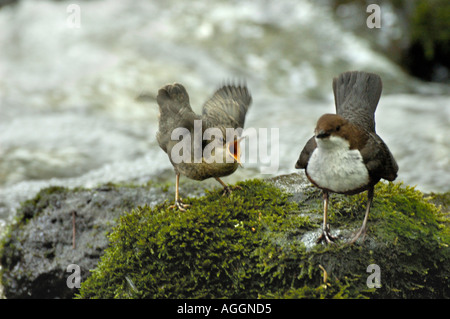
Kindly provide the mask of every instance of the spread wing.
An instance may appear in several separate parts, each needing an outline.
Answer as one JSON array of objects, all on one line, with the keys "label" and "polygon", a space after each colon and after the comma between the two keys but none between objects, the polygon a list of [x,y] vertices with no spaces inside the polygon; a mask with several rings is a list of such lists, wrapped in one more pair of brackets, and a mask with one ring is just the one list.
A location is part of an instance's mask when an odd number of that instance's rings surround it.
[{"label": "spread wing", "polygon": [[192,132],[194,128],[194,120],[201,120],[201,117],[194,112],[193,111],[190,105],[188,93],[185,88],[180,84],[176,83],[167,85],[160,89],[157,96],[157,101],[160,109],[159,122],[159,129],[156,136],[160,147],[167,153],[169,144],[171,141],[171,133],[177,128],[184,128]]},{"label": "spread wing", "polygon": [[225,128],[231,128],[235,129],[244,127],[245,117],[252,100],[251,94],[245,85],[225,85],[216,91],[212,97],[203,105],[202,117],[207,128],[218,127],[225,133]]}]

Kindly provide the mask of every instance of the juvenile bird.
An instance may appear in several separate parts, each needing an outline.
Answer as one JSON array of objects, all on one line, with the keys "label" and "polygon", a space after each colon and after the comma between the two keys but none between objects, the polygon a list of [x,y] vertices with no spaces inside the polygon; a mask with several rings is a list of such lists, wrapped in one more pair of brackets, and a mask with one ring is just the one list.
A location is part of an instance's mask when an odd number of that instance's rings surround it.
[{"label": "juvenile bird", "polygon": [[[175,205],[170,207],[185,211],[189,205],[183,203],[179,195],[179,180],[180,174],[192,179],[200,181],[213,177],[224,187],[224,194],[232,192],[230,188],[219,178],[234,173],[240,164],[240,134],[244,125],[245,117],[252,100],[250,93],[245,85],[225,85],[216,91],[213,95],[203,106],[202,115],[197,114],[191,109],[188,93],[182,84],[174,83],[162,87],[159,91],[157,97],[160,112],[159,119],[159,130],[156,135],[160,147],[167,153],[175,171],[176,180]],[[234,134],[227,134],[229,130]]]},{"label": "juvenile bird", "polygon": [[365,215],[362,226],[349,242],[354,243],[361,235],[365,235],[367,227],[367,221],[374,194],[374,187],[382,178],[392,182],[397,176],[398,166],[393,156],[384,142],[375,132],[375,111],[382,92],[382,83],[379,75],[357,71],[344,73],[333,79],[333,88],[335,100],[336,114],[325,114],[320,117],[315,128],[315,135],[311,137],[304,147],[295,166],[298,169],[305,169],[306,176],[317,187],[323,190],[324,207],[322,233],[317,242],[324,240],[328,243],[332,243],[335,239],[330,233],[327,217],[329,192],[352,195],[368,190],[368,197]]}]

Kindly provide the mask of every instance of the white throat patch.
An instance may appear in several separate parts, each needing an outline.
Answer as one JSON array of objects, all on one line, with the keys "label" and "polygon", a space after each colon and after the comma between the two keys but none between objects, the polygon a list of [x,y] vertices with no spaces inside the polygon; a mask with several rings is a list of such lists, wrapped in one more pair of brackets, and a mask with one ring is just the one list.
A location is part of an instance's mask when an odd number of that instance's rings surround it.
[{"label": "white throat patch", "polygon": [[329,138],[323,139],[316,139],[317,147],[312,154],[309,160],[308,165],[306,170],[311,179],[319,186],[338,193],[343,193],[358,189],[366,185],[369,181],[369,176],[368,171],[364,164],[359,150],[349,150],[349,141],[337,136],[330,136]]}]

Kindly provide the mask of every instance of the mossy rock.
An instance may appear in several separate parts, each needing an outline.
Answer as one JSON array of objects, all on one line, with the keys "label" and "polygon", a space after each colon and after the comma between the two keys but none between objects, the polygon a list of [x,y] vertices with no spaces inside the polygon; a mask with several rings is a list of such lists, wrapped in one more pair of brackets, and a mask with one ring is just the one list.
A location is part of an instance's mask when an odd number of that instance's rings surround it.
[{"label": "mossy rock", "polygon": [[51,187],[43,189],[33,198],[22,203],[14,223],[9,226],[6,234],[0,242],[0,281],[6,298],[73,298],[75,290],[68,287],[66,280],[70,274],[67,270],[68,265],[75,264],[80,267],[81,279],[85,280],[89,274],[89,270],[96,266],[101,255],[108,246],[108,239],[106,235],[116,223],[119,215],[145,203],[162,203],[166,198],[167,193],[161,185],[149,185],[137,187],[133,185],[117,185],[109,183],[92,189],[77,188]]},{"label": "mossy rock", "polygon": [[[276,182],[251,180],[238,183],[242,190],[235,190],[230,197],[223,197],[220,191],[208,192],[204,197],[184,199],[193,206],[186,212],[170,211],[168,202],[154,207],[139,207],[122,216],[109,237],[110,244],[97,267],[82,285],[77,298],[448,298],[450,294],[450,232],[448,216],[415,189],[401,184],[379,183],[375,190],[375,197],[369,220],[369,229],[366,239],[353,245],[345,244],[352,232],[359,228],[365,211],[366,195],[345,196],[333,195],[330,205],[330,224],[334,233],[342,237],[337,245],[314,244],[321,226],[322,202],[320,192],[312,188],[306,189],[301,199],[275,186]],[[374,264],[379,267],[381,288],[368,288],[368,266]]]}]

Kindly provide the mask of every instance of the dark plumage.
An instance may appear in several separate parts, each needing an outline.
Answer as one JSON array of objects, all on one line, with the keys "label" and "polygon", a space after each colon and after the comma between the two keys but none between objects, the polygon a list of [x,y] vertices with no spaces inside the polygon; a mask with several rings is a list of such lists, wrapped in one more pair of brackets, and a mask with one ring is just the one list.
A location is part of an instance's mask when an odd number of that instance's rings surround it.
[{"label": "dark plumage", "polygon": [[[215,92],[213,96],[204,104],[201,116],[195,113],[191,108],[187,91],[181,84],[176,83],[165,86],[158,91],[157,101],[160,109],[159,128],[157,135],[157,140],[161,148],[167,153],[176,173],[176,191],[175,206],[184,211],[187,206],[181,202],[178,191],[180,173],[181,174],[198,181],[213,177],[223,186],[226,192],[230,192],[230,188],[219,178],[232,174],[238,167],[240,163],[239,130],[243,128],[246,114],[252,100],[250,93],[245,85],[225,85]],[[205,140],[196,138],[194,134],[204,134],[207,129],[218,134],[209,137]],[[180,140],[186,142],[183,151],[184,159],[180,162],[179,155]],[[235,129],[236,136],[227,136],[227,129]],[[182,140],[171,139],[175,131],[175,139],[182,135]],[[196,127],[201,126],[201,130],[195,131]]]},{"label": "dark plumage", "polygon": [[[324,114],[317,122],[314,136],[310,138],[304,147],[295,166],[298,169],[304,169],[309,180],[316,186],[322,189],[324,193],[324,218],[323,233],[319,240],[325,239],[328,243],[332,241],[326,222],[327,217],[328,193],[332,192],[348,194],[354,194],[368,190],[368,200],[366,213],[363,225],[351,242],[353,242],[366,231],[366,223],[372,201],[374,185],[381,179],[392,181],[397,177],[398,166],[393,156],[384,142],[375,132],[375,113],[382,89],[382,83],[379,75],[363,72],[345,72],[333,80],[333,89],[335,98],[336,114]],[[309,165],[315,165],[311,169]]]}]

